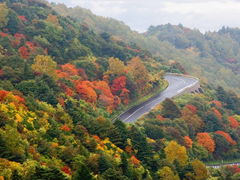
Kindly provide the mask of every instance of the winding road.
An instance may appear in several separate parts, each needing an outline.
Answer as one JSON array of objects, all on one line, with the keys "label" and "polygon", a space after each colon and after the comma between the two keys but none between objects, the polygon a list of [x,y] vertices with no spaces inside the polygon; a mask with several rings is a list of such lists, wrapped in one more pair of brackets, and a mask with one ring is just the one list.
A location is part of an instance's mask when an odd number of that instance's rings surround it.
[{"label": "winding road", "polygon": [[173,75],[167,74],[169,75],[165,75],[165,79],[168,81],[169,85],[167,89],[157,95],[138,105],[132,108],[121,114],[118,118],[119,119],[124,122],[128,123],[132,123],[136,121],[138,119],[145,114],[149,112],[156,106],[166,99],[167,98],[171,98],[181,94],[187,89],[195,86],[199,81],[197,79],[189,77]]}]

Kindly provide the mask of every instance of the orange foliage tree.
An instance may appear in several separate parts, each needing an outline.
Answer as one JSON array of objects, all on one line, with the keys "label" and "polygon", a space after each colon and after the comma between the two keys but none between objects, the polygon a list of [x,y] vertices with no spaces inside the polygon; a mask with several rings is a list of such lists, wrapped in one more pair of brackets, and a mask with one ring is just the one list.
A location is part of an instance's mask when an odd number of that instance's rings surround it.
[{"label": "orange foliage tree", "polygon": [[216,131],[215,133],[220,135],[224,137],[230,144],[235,145],[237,144],[236,141],[233,140],[231,136],[227,133],[223,131]]},{"label": "orange foliage tree", "polygon": [[55,25],[59,25],[59,21],[57,16],[50,14],[49,14],[46,20],[48,22]]},{"label": "orange foliage tree", "polygon": [[94,86],[93,86],[95,90],[99,93],[99,102],[106,107],[107,107],[107,109],[111,112],[113,108],[114,104],[114,97],[112,93],[108,84],[104,81],[95,81],[93,82]]},{"label": "orange foliage tree", "polygon": [[139,160],[133,155],[132,157],[131,155],[130,161],[134,166],[138,167],[139,166],[141,161]]},{"label": "orange foliage tree", "polygon": [[210,152],[214,152],[215,148],[215,143],[211,136],[210,137],[209,133],[198,133],[197,136],[197,142],[204,147]]},{"label": "orange foliage tree", "polygon": [[92,82],[88,81],[75,81],[75,87],[77,92],[80,96],[80,97],[88,102],[92,103],[96,103],[97,99],[97,95],[94,89],[93,90],[93,86]]},{"label": "orange foliage tree", "polygon": [[130,91],[127,89],[126,88],[126,78],[125,76],[121,76],[113,80],[113,82],[111,88],[112,93],[116,95],[119,95],[121,99],[124,104],[128,104],[129,102],[129,95]]},{"label": "orange foliage tree", "polygon": [[213,111],[216,116],[219,120],[222,119],[222,115],[216,108],[212,108]]},{"label": "orange foliage tree", "polygon": [[230,125],[231,128],[235,128],[234,129],[239,127],[239,122],[233,117],[232,116],[228,117],[228,118]]},{"label": "orange foliage tree", "polygon": [[192,140],[189,136],[185,136],[184,139],[185,146],[188,148],[192,148],[193,141]]},{"label": "orange foliage tree", "polygon": [[0,101],[3,102],[7,101],[8,102],[12,102],[16,104],[17,105],[23,105],[25,102],[24,98],[21,97],[16,95],[13,95],[13,93],[8,91],[2,90],[0,90]]},{"label": "orange foliage tree", "polygon": [[73,76],[75,76],[79,75],[78,70],[75,66],[69,63],[67,64],[62,65],[61,64],[60,69],[56,70],[57,76],[60,78],[65,78],[67,79]]}]

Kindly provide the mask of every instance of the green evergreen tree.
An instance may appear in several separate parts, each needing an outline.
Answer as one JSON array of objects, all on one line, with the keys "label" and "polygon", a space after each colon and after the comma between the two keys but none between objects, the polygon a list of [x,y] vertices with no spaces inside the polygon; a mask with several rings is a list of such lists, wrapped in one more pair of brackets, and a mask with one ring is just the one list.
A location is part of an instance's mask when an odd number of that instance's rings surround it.
[{"label": "green evergreen tree", "polygon": [[36,170],[35,174],[31,177],[31,180],[67,180],[67,179],[63,174],[62,172],[55,168],[49,168],[37,167]]},{"label": "green evergreen tree", "polygon": [[73,180],[92,180],[94,179],[92,175],[90,170],[88,169],[86,165],[82,165],[74,174],[73,176]]},{"label": "green evergreen tree", "polygon": [[177,118],[179,118],[181,115],[181,113],[178,107],[177,106],[171,99],[167,98],[162,104],[163,106],[162,113],[163,117],[172,119]]}]

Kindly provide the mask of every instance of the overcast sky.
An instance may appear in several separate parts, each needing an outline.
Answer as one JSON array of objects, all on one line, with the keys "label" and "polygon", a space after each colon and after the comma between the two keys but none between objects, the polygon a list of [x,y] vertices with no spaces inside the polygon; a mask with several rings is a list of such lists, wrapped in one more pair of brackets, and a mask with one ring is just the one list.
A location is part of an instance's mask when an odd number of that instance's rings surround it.
[{"label": "overcast sky", "polygon": [[90,9],[95,14],[114,18],[123,21],[133,29],[137,30],[142,32],[147,30],[150,25],[157,25],[169,23],[174,24],[178,24],[180,23],[188,27],[200,29],[203,33],[205,31],[212,30],[211,31],[220,29],[223,26],[240,27],[240,0],[48,0],[54,2],[63,3],[69,6],[73,7],[78,5],[82,7]]}]

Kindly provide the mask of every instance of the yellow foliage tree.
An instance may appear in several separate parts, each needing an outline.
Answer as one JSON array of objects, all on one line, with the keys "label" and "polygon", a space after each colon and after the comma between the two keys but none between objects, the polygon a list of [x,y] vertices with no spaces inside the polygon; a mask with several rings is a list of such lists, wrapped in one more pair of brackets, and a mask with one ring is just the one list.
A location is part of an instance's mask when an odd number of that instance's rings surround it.
[{"label": "yellow foliage tree", "polygon": [[208,171],[206,167],[202,162],[198,160],[195,160],[191,162],[192,167],[193,167],[194,172],[195,176],[194,174],[194,179],[199,180],[204,180],[208,178]]},{"label": "yellow foliage tree", "polygon": [[123,62],[117,58],[109,58],[108,63],[109,63],[109,67],[107,73],[108,74],[112,74],[119,75],[124,74],[125,68],[125,66]]},{"label": "yellow foliage tree", "polygon": [[141,93],[146,93],[151,87],[149,83],[150,79],[149,73],[148,72],[146,68],[143,63],[139,57],[133,57],[129,62],[127,67],[128,71],[128,72],[132,77],[134,81],[136,84],[137,88],[140,94]]},{"label": "yellow foliage tree", "polygon": [[170,169],[172,168],[170,168],[166,166],[164,167],[157,172],[158,176],[162,179],[167,180],[180,180],[179,176],[174,174],[174,172]]},{"label": "yellow foliage tree", "polygon": [[187,162],[188,158],[186,149],[185,147],[180,145],[175,141],[171,141],[164,150],[166,155],[166,158],[169,163],[173,163],[175,160],[179,162],[180,165],[184,166]]},{"label": "yellow foliage tree", "polygon": [[35,57],[34,64],[32,66],[33,71],[37,73],[44,74],[45,74],[51,77],[56,78],[56,74],[55,72],[57,65],[58,64],[54,61],[52,59],[50,56],[39,55]]},{"label": "yellow foliage tree", "polygon": [[8,18],[7,18],[9,11],[9,10],[5,3],[0,3],[0,28],[5,27],[6,26],[8,22]]}]

